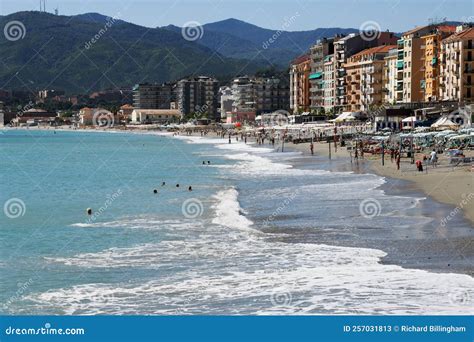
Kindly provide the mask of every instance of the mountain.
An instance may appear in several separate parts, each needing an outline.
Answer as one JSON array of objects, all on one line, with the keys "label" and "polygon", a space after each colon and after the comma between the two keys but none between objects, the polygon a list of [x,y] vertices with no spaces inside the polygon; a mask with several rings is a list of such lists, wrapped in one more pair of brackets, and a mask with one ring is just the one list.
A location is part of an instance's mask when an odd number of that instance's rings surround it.
[{"label": "mountain", "polygon": [[[109,16],[103,15],[99,13],[92,12],[90,13],[86,13],[73,16],[75,18],[81,20],[95,23],[104,24],[113,19]],[[114,21],[120,22],[122,23],[126,23],[126,22],[120,19],[116,18]]]},{"label": "mountain", "polygon": [[[7,40],[8,35],[0,34],[0,89],[23,89],[33,91],[48,88],[63,89],[70,93],[89,93],[96,90],[111,88],[130,87],[139,82],[161,82],[174,80],[190,75],[207,75],[224,78],[229,78],[238,74],[252,73],[269,65],[260,61],[250,61],[224,56],[206,46],[185,40],[180,33],[165,29],[144,27],[118,20],[114,22],[99,14],[88,14],[76,16],[57,16],[52,14],[39,12],[20,12],[0,17],[0,27],[4,27],[13,21],[18,21],[25,27],[24,38]],[[22,34],[24,28],[17,26]]]},{"label": "mountain", "polygon": [[[319,39],[325,37],[331,37],[337,34],[346,34],[358,32],[358,29],[346,28],[319,28],[314,30],[293,32],[282,30],[274,30],[262,28],[237,19],[230,18],[230,19],[203,25],[203,37],[195,42],[214,50],[227,57],[242,58],[269,62],[279,67],[286,67],[291,60],[300,55],[308,51],[310,47]],[[171,25],[162,28],[175,32],[181,32],[181,28]],[[287,23],[287,27],[291,27],[291,17]]]}]

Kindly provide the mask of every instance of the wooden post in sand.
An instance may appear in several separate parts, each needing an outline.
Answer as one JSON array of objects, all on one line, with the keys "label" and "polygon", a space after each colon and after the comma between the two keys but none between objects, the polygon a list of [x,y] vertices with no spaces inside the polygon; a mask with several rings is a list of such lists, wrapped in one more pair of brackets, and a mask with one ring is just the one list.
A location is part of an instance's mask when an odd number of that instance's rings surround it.
[{"label": "wooden post in sand", "polygon": [[328,142],[329,154],[329,160],[331,160],[331,142],[330,138]]},{"label": "wooden post in sand", "polygon": [[384,142],[382,142],[382,143],[382,166],[384,166],[385,148]]}]

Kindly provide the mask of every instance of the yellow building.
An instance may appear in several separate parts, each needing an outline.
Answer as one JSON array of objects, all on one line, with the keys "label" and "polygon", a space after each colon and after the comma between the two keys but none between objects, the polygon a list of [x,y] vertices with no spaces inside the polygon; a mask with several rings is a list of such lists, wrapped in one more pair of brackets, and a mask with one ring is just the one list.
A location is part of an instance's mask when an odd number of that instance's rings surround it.
[{"label": "yellow building", "polygon": [[421,37],[422,41],[422,59],[423,65],[422,70],[423,76],[421,80],[421,90],[423,94],[422,100],[426,102],[436,101],[438,100],[439,88],[440,64],[439,62],[441,45],[441,41],[455,32],[456,28],[455,26],[443,25],[437,27],[430,33]]}]

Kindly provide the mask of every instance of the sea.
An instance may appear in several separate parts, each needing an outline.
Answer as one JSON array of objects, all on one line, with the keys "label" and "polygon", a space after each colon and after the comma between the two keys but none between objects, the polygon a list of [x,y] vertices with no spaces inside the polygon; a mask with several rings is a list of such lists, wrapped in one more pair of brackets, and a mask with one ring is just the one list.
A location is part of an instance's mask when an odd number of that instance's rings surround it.
[{"label": "sea", "polygon": [[168,133],[101,132],[50,130],[7,130],[0,131],[0,260],[0,314],[13,315],[281,315],[388,314],[473,314],[474,280],[468,273],[450,270],[449,263],[472,272],[472,260],[466,261],[460,249],[448,254],[450,241],[462,241],[472,237],[472,226],[457,214],[446,227],[439,223],[453,208],[439,204],[419,193],[399,190],[402,186],[377,175],[340,168],[323,156],[306,156],[298,152],[266,145],[260,146],[204,136],[174,136]]}]

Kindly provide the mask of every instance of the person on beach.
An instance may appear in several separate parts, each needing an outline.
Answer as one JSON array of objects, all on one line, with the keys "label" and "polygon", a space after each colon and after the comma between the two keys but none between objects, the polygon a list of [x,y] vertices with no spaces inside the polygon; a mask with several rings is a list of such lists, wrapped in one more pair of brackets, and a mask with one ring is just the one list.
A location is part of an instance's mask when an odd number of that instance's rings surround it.
[{"label": "person on beach", "polygon": [[396,158],[397,171],[398,170],[400,170],[400,153],[397,153]]},{"label": "person on beach", "polygon": [[310,144],[310,147],[311,155],[314,155],[314,146],[312,141]]},{"label": "person on beach", "polygon": [[435,149],[434,148],[430,155],[430,161],[434,169],[437,165],[437,153]]},{"label": "person on beach", "polygon": [[418,172],[423,172],[423,164],[421,160],[417,160],[416,163],[416,165]]}]

